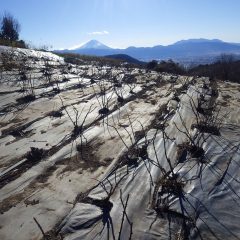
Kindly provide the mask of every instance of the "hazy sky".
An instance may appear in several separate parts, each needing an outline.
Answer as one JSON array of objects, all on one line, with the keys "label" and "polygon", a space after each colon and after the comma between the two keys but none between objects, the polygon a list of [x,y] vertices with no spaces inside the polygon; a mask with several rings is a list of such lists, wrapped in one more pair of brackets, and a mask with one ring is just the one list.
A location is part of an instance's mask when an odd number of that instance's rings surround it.
[{"label": "hazy sky", "polygon": [[21,34],[21,38],[36,45],[41,45],[45,44],[52,45],[54,49],[63,48],[69,48],[80,44],[92,39],[96,39],[112,47],[117,47],[122,48],[130,46],[140,46],[167,45],[182,39],[195,38],[207,38],[211,39],[216,38],[231,42],[240,42],[240,0],[0,0],[0,13],[7,11],[13,14],[18,20],[22,27]]}]

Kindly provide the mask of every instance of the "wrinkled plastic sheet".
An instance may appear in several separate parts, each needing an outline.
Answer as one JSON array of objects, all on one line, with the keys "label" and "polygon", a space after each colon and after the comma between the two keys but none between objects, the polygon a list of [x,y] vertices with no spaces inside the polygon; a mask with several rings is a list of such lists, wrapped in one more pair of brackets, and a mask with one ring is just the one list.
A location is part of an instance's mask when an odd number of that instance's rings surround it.
[{"label": "wrinkled plastic sheet", "polygon": [[[177,131],[173,122],[180,124],[181,120],[179,113],[183,116],[189,130],[193,122],[194,115],[186,104],[188,96],[184,96],[185,101],[170,119],[167,131],[170,135],[175,133],[175,140],[163,139],[162,132],[157,132],[153,129],[148,132],[147,140],[155,139],[147,146],[148,160],[139,158],[137,164],[130,167],[126,165],[114,170],[102,181],[103,185],[99,184],[87,196],[93,199],[104,199],[113,188],[115,189],[109,200],[114,205],[106,218],[103,213],[102,209],[93,205],[87,208],[81,203],[76,205],[60,227],[66,239],[129,239],[130,235],[132,239],[183,239],[183,237],[190,239],[240,239],[240,230],[239,226],[240,214],[239,177],[240,153],[234,127],[233,129],[233,139],[214,135],[204,134],[198,139],[198,134],[195,130],[192,133],[200,143],[204,151],[204,162],[192,157],[188,154],[183,162],[176,162],[177,145],[187,140],[185,135]],[[155,190],[156,183],[164,176],[159,166],[160,165],[167,171],[171,170],[164,149],[164,145],[167,150],[167,155],[174,167],[173,171],[177,176],[178,181],[183,183],[182,194],[160,194],[160,189]],[[156,198],[155,202],[165,202],[169,207],[167,212],[160,214],[152,207],[154,193]],[[127,216],[132,224],[132,232],[129,222],[125,219],[122,225],[123,208],[128,198],[128,203],[126,209]],[[142,139],[138,145],[144,144],[147,139]],[[188,94],[194,93],[190,88]]]}]

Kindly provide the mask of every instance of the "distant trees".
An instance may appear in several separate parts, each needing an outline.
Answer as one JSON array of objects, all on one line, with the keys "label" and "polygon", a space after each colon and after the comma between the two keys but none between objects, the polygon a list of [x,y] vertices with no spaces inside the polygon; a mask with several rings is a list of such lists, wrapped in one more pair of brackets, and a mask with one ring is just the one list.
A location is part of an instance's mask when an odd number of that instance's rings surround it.
[{"label": "distant trees", "polygon": [[232,54],[222,54],[216,58],[216,61],[211,64],[203,64],[186,69],[178,63],[177,63],[172,60],[161,61],[159,62],[155,60],[149,62],[145,67],[149,70],[153,70],[159,72],[166,72],[174,74],[178,74],[182,75],[183,74],[197,76],[203,76],[210,77],[210,79],[227,80],[232,82],[236,82],[240,83],[240,57],[236,55]]},{"label": "distant trees", "polygon": [[155,60],[152,61],[147,64],[147,69],[152,70],[154,70],[160,72],[166,72],[174,74],[183,74],[185,73],[185,69],[178,63],[175,63],[173,60],[169,59],[171,60],[163,61],[163,60],[160,62],[159,63]]},{"label": "distant trees", "polygon": [[9,13],[5,12],[2,17],[0,23],[0,45],[4,45],[18,47],[26,47],[26,46],[23,40],[19,40],[19,35],[21,27],[20,24],[16,18]]},{"label": "distant trees", "polygon": [[156,69],[158,65],[158,62],[155,60],[153,60],[147,63],[147,69],[152,70]]},{"label": "distant trees", "polygon": [[210,64],[200,65],[192,68],[188,70],[188,74],[190,75],[207,76],[211,78],[213,78],[221,80],[226,80],[234,82],[240,82],[240,61],[238,57],[238,59],[232,54],[223,54],[218,57],[214,63]]},{"label": "distant trees", "polygon": [[222,72],[222,76],[224,80],[225,79],[228,80],[230,76],[232,68],[232,67],[234,60],[234,55],[230,54],[221,54],[217,62],[220,65],[219,72]]}]

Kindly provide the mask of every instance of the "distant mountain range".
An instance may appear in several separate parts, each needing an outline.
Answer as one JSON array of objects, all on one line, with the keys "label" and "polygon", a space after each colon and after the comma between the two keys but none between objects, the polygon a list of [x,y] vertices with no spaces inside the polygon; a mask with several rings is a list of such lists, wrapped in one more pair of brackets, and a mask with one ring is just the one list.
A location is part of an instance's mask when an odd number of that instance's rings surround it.
[{"label": "distant mountain range", "polygon": [[125,54],[142,61],[159,60],[173,59],[174,60],[183,63],[192,63],[190,62],[205,63],[210,62],[222,53],[240,55],[240,43],[230,43],[226,42],[216,39],[211,40],[205,39],[190,39],[188,40],[182,40],[170,45],[166,46],[159,45],[152,47],[129,47],[125,49],[121,49],[111,48],[107,46],[96,40],[92,40],[88,42],[80,47],[75,49],[55,50],[56,52],[67,53],[76,53],[86,55],[102,56],[106,56],[120,54]]}]

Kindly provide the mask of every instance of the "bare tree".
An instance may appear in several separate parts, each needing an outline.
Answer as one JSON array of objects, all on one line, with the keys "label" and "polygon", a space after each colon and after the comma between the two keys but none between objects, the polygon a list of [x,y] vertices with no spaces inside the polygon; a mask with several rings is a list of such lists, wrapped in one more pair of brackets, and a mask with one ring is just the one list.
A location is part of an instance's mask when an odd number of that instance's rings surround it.
[{"label": "bare tree", "polygon": [[19,39],[20,25],[17,19],[16,19],[9,13],[5,12],[2,18],[1,23],[1,30],[0,37],[5,40],[13,41],[17,41]]}]

